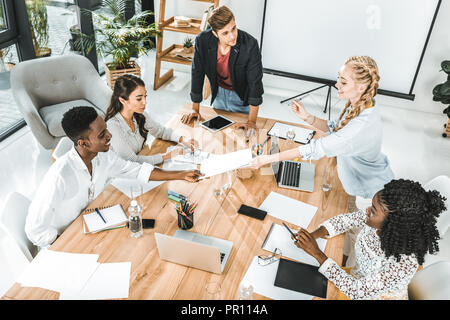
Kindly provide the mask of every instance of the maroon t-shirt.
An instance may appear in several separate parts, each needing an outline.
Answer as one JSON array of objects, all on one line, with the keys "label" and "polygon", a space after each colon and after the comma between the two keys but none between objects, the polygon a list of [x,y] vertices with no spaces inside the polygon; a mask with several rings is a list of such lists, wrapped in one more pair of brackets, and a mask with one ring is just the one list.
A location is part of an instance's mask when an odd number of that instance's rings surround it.
[{"label": "maroon t-shirt", "polygon": [[219,86],[225,89],[229,90],[233,90],[232,85],[229,69],[228,64],[229,66],[229,58],[231,50],[231,48],[226,55],[222,56],[220,53],[219,45],[218,47],[217,56],[217,69],[216,67],[217,75],[217,82]]}]

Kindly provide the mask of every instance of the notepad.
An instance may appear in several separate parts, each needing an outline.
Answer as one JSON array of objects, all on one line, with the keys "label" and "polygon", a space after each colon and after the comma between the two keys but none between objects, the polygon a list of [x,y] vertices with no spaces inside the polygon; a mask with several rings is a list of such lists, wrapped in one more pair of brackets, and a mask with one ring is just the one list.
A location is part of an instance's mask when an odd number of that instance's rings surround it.
[{"label": "notepad", "polygon": [[[290,234],[284,226],[274,223],[273,223],[270,229],[262,246],[262,249],[272,252],[274,252],[276,248],[280,249],[283,257],[286,257],[300,262],[309,264],[315,266],[320,266],[316,259],[307,253],[303,250],[297,247],[292,239]],[[324,252],[327,241],[326,239],[318,238],[316,241],[320,249]],[[298,230],[292,229],[295,234]]]},{"label": "notepad", "polygon": [[121,205],[118,204],[113,206],[100,209],[100,213],[106,221],[106,223],[102,220],[100,216],[95,212],[89,213],[83,215],[85,233],[93,233],[125,225],[128,220],[128,217],[125,213]]},{"label": "notepad", "polygon": [[275,122],[275,123],[270,130],[269,129],[268,135],[272,136],[276,136],[283,139],[286,139],[286,135],[287,131],[291,128],[294,130],[295,134],[294,141],[299,143],[306,144],[311,140],[315,133],[315,131],[313,130],[300,127],[293,125],[284,124],[279,122]]}]

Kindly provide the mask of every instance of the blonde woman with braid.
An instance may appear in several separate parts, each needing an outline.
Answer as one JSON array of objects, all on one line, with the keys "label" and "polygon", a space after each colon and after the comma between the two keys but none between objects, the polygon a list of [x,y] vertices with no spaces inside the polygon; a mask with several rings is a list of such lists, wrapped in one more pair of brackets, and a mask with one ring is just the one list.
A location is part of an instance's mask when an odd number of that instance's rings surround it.
[{"label": "blonde woman with braid", "polygon": [[[347,99],[346,104],[338,119],[328,121],[320,119],[308,113],[300,101],[294,101],[292,108],[293,112],[301,119],[318,129],[328,134],[324,137],[312,140],[309,144],[276,154],[259,156],[253,159],[251,166],[256,169],[268,163],[301,157],[302,160],[317,160],[325,156],[329,158],[329,166],[337,165],[337,173],[345,191],[351,196],[356,196],[356,205],[361,209],[368,207],[375,193],[382,189],[384,185],[392,180],[394,176],[386,156],[381,153],[382,133],[382,126],[380,114],[373,98],[377,93],[379,77],[377,65],[374,60],[366,56],[356,56],[348,59],[340,69],[336,85],[339,99]],[[351,251],[347,245],[346,253]]]}]

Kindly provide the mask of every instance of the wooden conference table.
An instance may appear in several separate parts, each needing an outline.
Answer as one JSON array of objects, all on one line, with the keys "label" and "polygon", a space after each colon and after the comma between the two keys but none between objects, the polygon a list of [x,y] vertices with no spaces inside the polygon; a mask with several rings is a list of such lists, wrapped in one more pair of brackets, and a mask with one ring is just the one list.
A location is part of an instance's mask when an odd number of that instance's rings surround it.
[{"label": "wooden conference table", "polygon": [[[255,256],[269,253],[260,248],[273,222],[281,224],[281,220],[273,217],[268,214],[263,221],[238,214],[237,211],[242,203],[258,208],[271,191],[317,206],[318,210],[307,229],[311,232],[323,221],[347,210],[348,204],[348,196],[343,189],[336,175],[332,190],[327,193],[321,191],[321,178],[328,160],[324,158],[316,162],[315,185],[313,193],[291,190],[277,187],[273,175],[267,173],[270,167],[265,169],[265,175],[256,170],[251,178],[242,179],[234,175],[232,187],[228,193],[218,197],[213,195],[213,185],[223,185],[224,174],[196,183],[191,183],[184,181],[171,181],[164,183],[141,196],[144,206],[143,217],[156,219],[155,229],[144,229],[144,235],[137,239],[130,237],[128,228],[124,228],[86,235],[82,231],[82,216],[78,217],[52,245],[50,249],[63,252],[99,254],[99,263],[125,262],[132,261],[130,280],[129,299],[206,299],[205,285],[209,282],[220,282],[222,299],[237,299],[239,284]],[[177,217],[172,201],[168,200],[168,190],[172,190],[188,197],[190,201],[199,201],[194,216],[194,226],[191,231],[232,241],[234,245],[230,256],[222,274],[216,274],[164,261],[159,258],[154,236],[154,232],[173,235],[177,228]],[[192,134],[199,143],[203,151],[218,153],[231,152],[250,147],[257,141],[261,144],[266,138],[266,133],[276,121],[271,119],[259,118],[257,122],[258,132],[247,144],[244,136],[235,131],[235,124],[217,133],[212,133],[198,126],[181,124],[180,116],[191,109],[188,103],[175,115],[167,125],[185,135]],[[3,299],[59,299],[59,293],[40,288],[22,287],[17,283],[4,295]],[[110,184],[88,207],[92,208],[120,203],[126,211],[131,200]],[[343,256],[344,236],[341,235],[328,240],[325,253],[341,265]],[[201,114],[206,120],[220,113],[238,122],[246,122],[247,115],[220,111],[207,107],[201,107]],[[143,150],[141,154],[153,154],[161,152],[174,143],[155,139],[150,149]],[[327,299],[336,299],[338,294],[337,288],[329,281]],[[279,143],[281,151],[291,148],[286,141],[280,139]],[[255,293],[254,299],[268,299]],[[271,143],[267,143],[265,147],[266,153]]]}]

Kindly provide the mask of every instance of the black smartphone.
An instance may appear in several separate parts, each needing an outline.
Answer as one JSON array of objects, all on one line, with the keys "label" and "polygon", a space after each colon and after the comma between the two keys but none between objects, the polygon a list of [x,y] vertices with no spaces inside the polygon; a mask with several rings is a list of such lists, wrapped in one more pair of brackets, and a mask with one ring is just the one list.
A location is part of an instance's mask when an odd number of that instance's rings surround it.
[{"label": "black smartphone", "polygon": [[153,219],[142,219],[142,225],[143,229],[152,228],[154,228],[155,220]]},{"label": "black smartphone", "polygon": [[266,211],[262,210],[252,207],[242,204],[238,211],[238,213],[254,218],[261,220],[263,220],[265,217],[267,213]]}]

